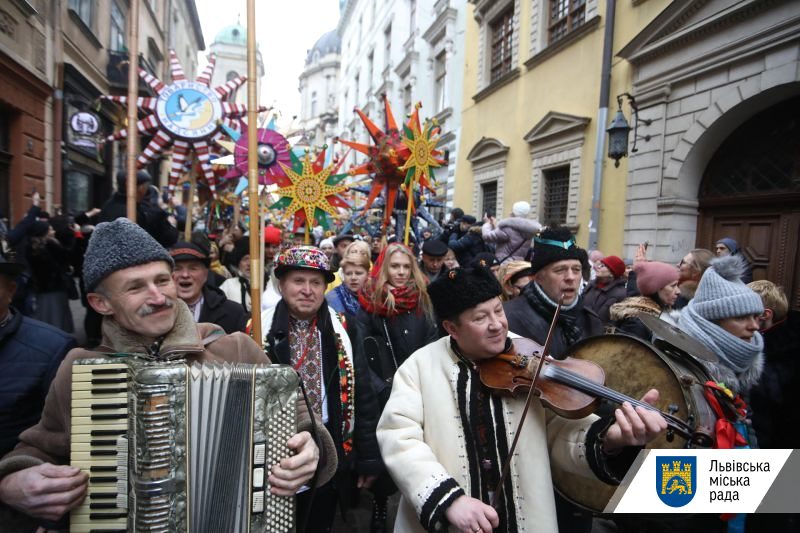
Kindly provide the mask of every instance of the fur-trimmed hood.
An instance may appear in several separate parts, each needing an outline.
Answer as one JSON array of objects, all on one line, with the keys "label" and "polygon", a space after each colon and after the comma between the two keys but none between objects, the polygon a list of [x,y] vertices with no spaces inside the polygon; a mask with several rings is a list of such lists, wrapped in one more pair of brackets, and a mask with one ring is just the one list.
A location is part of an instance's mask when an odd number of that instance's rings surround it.
[{"label": "fur-trimmed hood", "polygon": [[730,389],[736,393],[747,395],[750,389],[758,383],[764,368],[765,359],[763,353],[759,353],[753,360],[751,365],[743,372],[737,375],[731,368],[721,363],[717,363],[703,362],[712,377],[715,381],[723,383]]},{"label": "fur-trimmed hood", "polygon": [[511,217],[501,220],[496,224],[499,229],[509,228],[513,229],[523,234],[526,234],[530,237],[541,231],[542,227],[538,221],[531,219],[519,217]]},{"label": "fur-trimmed hood", "polygon": [[644,296],[638,296],[636,297],[630,297],[620,302],[613,304],[610,309],[610,317],[612,321],[619,321],[639,316],[641,314],[647,314],[658,317],[663,311],[656,301],[651,298]]}]

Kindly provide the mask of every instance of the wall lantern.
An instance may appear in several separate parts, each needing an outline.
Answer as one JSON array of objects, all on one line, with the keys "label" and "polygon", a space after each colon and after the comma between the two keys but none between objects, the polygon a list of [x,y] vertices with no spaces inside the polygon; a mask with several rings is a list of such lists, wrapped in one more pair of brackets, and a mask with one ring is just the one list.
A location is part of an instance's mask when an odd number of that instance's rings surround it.
[{"label": "wall lantern", "polygon": [[626,92],[617,96],[618,109],[611,123],[607,129],[609,136],[608,157],[615,161],[615,167],[619,167],[619,160],[629,154],[627,150],[631,128],[622,110],[622,105],[623,97],[627,97],[632,111],[634,124],[634,141],[631,149],[631,153],[635,153],[639,150],[636,146],[637,140],[641,138],[646,141],[650,140],[650,135],[638,136],[638,125],[640,121],[649,126],[653,121],[649,119],[640,119],[638,113],[638,107],[633,96]]}]

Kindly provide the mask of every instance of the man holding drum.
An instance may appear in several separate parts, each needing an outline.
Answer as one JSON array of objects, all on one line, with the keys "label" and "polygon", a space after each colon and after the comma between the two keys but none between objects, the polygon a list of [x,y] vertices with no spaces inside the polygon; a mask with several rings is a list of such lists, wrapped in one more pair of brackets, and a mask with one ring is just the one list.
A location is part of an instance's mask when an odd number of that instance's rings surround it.
[{"label": "man holding drum", "polygon": [[[396,372],[391,395],[378,426],[378,438],[385,464],[403,493],[394,531],[445,530],[449,525],[459,531],[475,533],[492,531],[553,532],[558,530],[550,470],[550,460],[571,471],[615,484],[623,477],[639,449],[667,428],[664,419],[656,412],[624,404],[610,418],[591,416],[577,420],[567,420],[545,411],[538,399],[534,399],[520,434],[520,449],[513,455],[501,495],[495,493],[512,438],[524,408],[525,399],[493,396],[477,375],[476,361],[492,358],[510,349],[508,323],[500,298],[501,286],[487,269],[453,269],[433,281],[428,288],[438,320],[449,335],[415,352]],[[653,389],[645,395],[644,401],[655,402],[659,394]],[[497,509],[487,505],[497,495]]]}]

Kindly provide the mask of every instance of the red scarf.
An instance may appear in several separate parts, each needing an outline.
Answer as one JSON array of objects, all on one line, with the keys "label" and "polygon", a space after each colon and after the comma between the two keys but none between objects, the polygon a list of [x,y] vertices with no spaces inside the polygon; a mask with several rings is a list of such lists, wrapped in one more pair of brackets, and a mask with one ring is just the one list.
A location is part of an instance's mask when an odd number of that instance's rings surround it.
[{"label": "red scarf", "polygon": [[[383,287],[379,297],[375,298],[376,285],[383,264],[386,258],[396,247],[405,245],[399,243],[391,243],[381,252],[370,273],[370,277],[364,285],[358,295],[359,303],[367,312],[385,317],[389,317],[416,310],[419,302],[419,290],[408,286],[394,287],[387,283]],[[386,303],[387,290],[392,294],[394,301],[394,309],[389,309]]]}]

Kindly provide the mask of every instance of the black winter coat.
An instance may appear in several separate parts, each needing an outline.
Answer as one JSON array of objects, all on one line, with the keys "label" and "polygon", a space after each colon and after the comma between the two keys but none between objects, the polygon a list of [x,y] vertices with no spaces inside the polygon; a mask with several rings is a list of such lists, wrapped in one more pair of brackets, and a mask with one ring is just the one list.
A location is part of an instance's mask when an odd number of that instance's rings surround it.
[{"label": "black winter coat", "polygon": [[[397,368],[415,351],[439,338],[438,329],[428,316],[420,312],[407,312],[388,318],[361,310],[356,318],[356,327],[351,329],[351,337],[355,351],[361,351],[374,376],[373,387],[380,400],[381,411],[391,391],[391,381]],[[364,343],[368,337],[373,337],[378,343]]]},{"label": "black winter coat", "polygon": [[603,324],[608,324],[610,321],[610,308],[613,304],[623,300],[627,297],[626,278],[617,278],[612,281],[603,287],[598,287],[596,280],[591,281],[582,295],[583,304],[584,308],[590,309],[598,315]]},{"label": "black winter coat", "polygon": [[[526,292],[534,290],[531,283],[523,290],[523,294],[516,298],[504,303],[504,310],[508,321],[509,331],[533,340],[541,345],[545,343],[551,323],[534,310],[527,300]],[[568,311],[561,310],[561,314],[575,317],[575,324],[581,332],[580,339],[604,333],[604,327],[598,316],[591,310],[584,307],[581,301],[576,307]],[[554,357],[558,358],[565,354],[571,346],[565,339],[561,327],[557,324],[551,344],[550,352]]]},{"label": "black winter coat", "polygon": [[205,285],[203,288],[203,293],[204,301],[200,313],[199,322],[206,322],[215,324],[221,327],[228,334],[233,333],[237,331],[244,332],[249,318],[241,304],[227,299],[224,293],[218,288]]},{"label": "black winter coat", "polygon": [[[352,483],[351,472],[354,466],[357,474],[368,475],[378,475],[383,469],[376,436],[376,429],[379,413],[376,397],[370,384],[368,366],[358,351],[354,350],[352,363],[355,381],[355,405],[354,452],[346,460],[343,447],[343,432],[341,416],[341,396],[338,367],[338,357],[334,331],[327,305],[322,305],[317,315],[317,327],[322,331],[322,370],[326,389],[327,407],[329,419],[326,426],[335,444],[339,458],[337,473],[333,481],[343,507],[349,507]],[[266,343],[265,350],[273,362],[283,364],[291,364],[290,346],[288,337],[289,323],[288,309],[284,301],[280,300],[276,307],[272,323],[266,335]]]},{"label": "black winter coat", "polygon": [[66,249],[55,239],[47,238],[44,247],[34,247],[31,240],[27,246],[26,256],[30,271],[33,289],[38,293],[63,291],[69,294],[71,289],[75,288],[70,266],[72,258],[70,251]]},{"label": "black winter coat", "polygon": [[763,332],[765,363],[763,372],[757,385],[750,390],[750,406],[752,410],[752,422],[760,448],[800,448],[800,440],[797,436],[797,431],[800,426],[800,411],[794,403],[793,393],[800,390],[800,311],[790,311],[786,320]]},{"label": "black winter coat", "polygon": [[42,322],[24,316],[14,309],[14,316],[0,331],[0,457],[9,452],[18,442],[17,436],[24,430],[38,422],[51,383],[61,362],[69,350],[76,346],[75,339],[62,331]]},{"label": "black winter coat", "polygon": [[458,261],[461,267],[469,267],[473,259],[480,253],[489,251],[493,252],[494,250],[488,246],[483,240],[480,231],[476,232],[471,230],[460,237],[454,234],[450,238],[448,245],[455,253]]},{"label": "black winter coat", "polygon": [[[177,242],[179,235],[178,229],[171,224],[168,219],[169,214],[158,207],[143,201],[137,203],[137,224],[141,227],[165,248],[169,248]],[[127,197],[117,191],[103,206],[98,217],[99,222],[108,222],[127,216]]]}]

